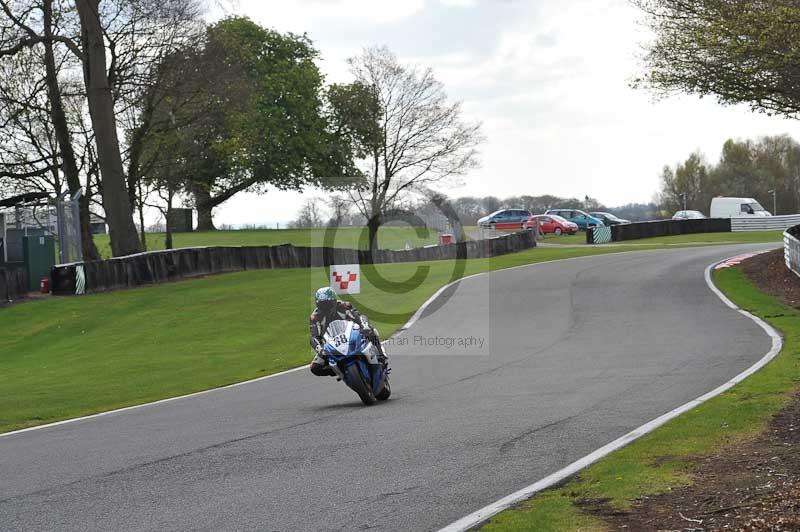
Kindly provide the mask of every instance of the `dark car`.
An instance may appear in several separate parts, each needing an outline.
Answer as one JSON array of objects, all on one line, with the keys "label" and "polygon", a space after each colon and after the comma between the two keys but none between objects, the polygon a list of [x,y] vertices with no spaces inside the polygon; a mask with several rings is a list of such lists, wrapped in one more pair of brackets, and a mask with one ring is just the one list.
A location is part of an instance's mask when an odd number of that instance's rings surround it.
[{"label": "dark car", "polygon": [[478,225],[484,227],[489,227],[494,229],[507,230],[516,230],[523,229],[525,224],[531,216],[529,211],[521,209],[504,209],[495,212],[478,220]]},{"label": "dark car", "polygon": [[617,225],[630,223],[630,220],[622,219],[610,213],[604,212],[591,212],[590,214],[594,217],[601,220],[607,226]]}]

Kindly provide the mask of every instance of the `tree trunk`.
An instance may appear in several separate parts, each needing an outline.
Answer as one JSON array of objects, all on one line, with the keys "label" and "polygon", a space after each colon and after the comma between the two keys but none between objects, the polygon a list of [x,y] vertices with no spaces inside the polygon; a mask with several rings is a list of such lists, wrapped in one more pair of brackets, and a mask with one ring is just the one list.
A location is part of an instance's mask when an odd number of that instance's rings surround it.
[{"label": "tree trunk", "polygon": [[110,234],[111,245],[114,256],[124,256],[139,252],[141,247],[132,214],[132,208],[128,198],[117,132],[117,127],[111,90],[108,78],[103,31],[98,14],[99,0],[76,0],[75,4],[80,18],[84,76],[87,93],[90,115],[94,131],[99,165],[103,183],[102,189],[103,203]]},{"label": "tree trunk", "polygon": [[140,226],[140,235],[142,247],[142,251],[147,251],[147,244],[145,224],[144,209],[145,199],[143,193],[141,181],[137,182],[138,196],[138,210]]},{"label": "tree trunk", "polygon": [[369,250],[374,251],[378,250],[378,233],[379,229],[382,224],[381,215],[373,215],[368,221],[367,225],[369,233]]},{"label": "tree trunk", "polygon": [[174,192],[171,188],[167,191],[167,205],[165,215],[166,222],[166,226],[165,249],[169,250],[173,249],[173,234],[172,227],[173,223],[172,216],[173,218],[172,208]]},{"label": "tree trunk", "polygon": [[195,198],[195,204],[198,214],[198,231],[215,231],[216,227],[214,226],[212,213],[213,209],[216,205],[211,197],[210,193],[206,190],[200,187],[194,187],[193,194]]},{"label": "tree trunk", "polygon": [[[46,79],[51,118],[61,154],[62,168],[66,178],[70,194],[74,196],[81,188],[80,177],[61,95],[54,55],[52,36],[52,0],[45,0],[42,6],[45,39],[44,46],[44,55],[46,71]],[[93,239],[89,206],[89,199],[84,195],[81,199],[79,211],[80,215],[80,226],[83,260],[88,261],[99,260],[100,256]]]}]

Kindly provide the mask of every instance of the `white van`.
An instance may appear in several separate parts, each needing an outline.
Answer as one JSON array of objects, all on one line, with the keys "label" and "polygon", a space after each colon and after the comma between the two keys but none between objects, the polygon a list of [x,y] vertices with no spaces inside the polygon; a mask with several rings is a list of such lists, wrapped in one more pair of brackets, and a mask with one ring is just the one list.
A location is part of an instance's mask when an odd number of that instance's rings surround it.
[{"label": "white van", "polygon": [[712,199],[710,211],[710,218],[727,218],[750,217],[768,217],[773,215],[765,209],[753,198],[716,197]]}]

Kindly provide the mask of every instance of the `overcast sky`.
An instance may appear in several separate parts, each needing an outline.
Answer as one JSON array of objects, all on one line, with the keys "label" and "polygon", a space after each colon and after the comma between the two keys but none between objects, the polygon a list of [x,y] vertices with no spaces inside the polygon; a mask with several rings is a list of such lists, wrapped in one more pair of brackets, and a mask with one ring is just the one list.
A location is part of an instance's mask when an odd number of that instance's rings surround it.
[{"label": "overcast sky", "polygon": [[[658,101],[649,93],[629,88],[630,80],[640,71],[641,44],[651,37],[640,24],[640,14],[625,0],[367,0],[237,0],[233,11],[282,32],[307,33],[321,53],[320,67],[330,83],[350,81],[345,60],[369,45],[388,45],[402,61],[432,67],[452,99],[461,101],[468,119],[482,122],[487,140],[481,148],[481,167],[463,178],[461,185],[444,191],[451,195],[553,195],[576,197],[591,196],[610,206],[650,200],[658,188],[661,167],[684,159],[699,148],[711,162],[717,159],[724,139],[788,133],[800,139],[800,126],[796,122],[754,114],[744,107],[722,107],[710,99],[679,97]],[[214,211],[218,224],[271,224],[292,220],[302,200],[301,194],[272,191],[263,196],[240,195]]]}]

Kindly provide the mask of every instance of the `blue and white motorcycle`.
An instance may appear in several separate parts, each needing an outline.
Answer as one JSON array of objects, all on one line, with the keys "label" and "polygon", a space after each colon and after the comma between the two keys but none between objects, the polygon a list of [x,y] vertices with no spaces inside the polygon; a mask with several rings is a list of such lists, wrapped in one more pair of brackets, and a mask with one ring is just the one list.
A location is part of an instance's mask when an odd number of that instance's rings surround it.
[{"label": "blue and white motorcycle", "polygon": [[[387,400],[391,393],[387,367],[380,359],[378,348],[366,337],[358,324],[348,320],[337,320],[330,323],[324,336],[325,342],[323,352],[329,366],[341,381],[357,393],[365,405],[372,405],[379,401]],[[361,317],[365,327],[369,326],[366,317]]]}]

